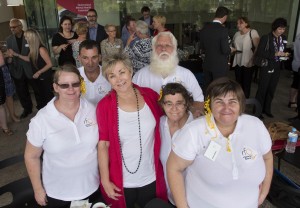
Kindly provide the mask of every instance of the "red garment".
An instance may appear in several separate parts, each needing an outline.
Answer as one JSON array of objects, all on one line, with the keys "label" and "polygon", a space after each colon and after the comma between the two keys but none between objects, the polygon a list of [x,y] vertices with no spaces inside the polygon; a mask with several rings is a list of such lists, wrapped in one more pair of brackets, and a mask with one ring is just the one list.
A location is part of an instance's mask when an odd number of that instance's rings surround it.
[{"label": "red garment", "polygon": [[[153,37],[154,37],[160,32],[158,30],[154,30]],[[166,29],[162,32],[171,32],[169,29],[165,28]]]},{"label": "red garment", "polygon": [[[114,183],[118,187],[121,189],[121,197],[119,197],[119,200],[114,200],[108,197],[105,192],[101,183],[101,190],[106,203],[111,204],[113,208],[126,208],[123,185],[122,163],[119,140],[118,135],[118,126],[116,93],[113,89],[109,94],[102,99],[98,104],[96,112],[99,130],[99,140],[108,141],[110,142],[108,153],[109,155],[109,173],[110,181]],[[163,169],[159,158],[161,142],[160,137],[159,126],[160,116],[162,115],[162,111],[157,102],[159,96],[156,92],[149,88],[140,87],[134,84],[134,87],[139,90],[140,93],[151,110],[155,118],[156,122],[155,132],[154,151],[154,158],[156,177],[156,196],[167,201],[166,186],[164,178]]]}]

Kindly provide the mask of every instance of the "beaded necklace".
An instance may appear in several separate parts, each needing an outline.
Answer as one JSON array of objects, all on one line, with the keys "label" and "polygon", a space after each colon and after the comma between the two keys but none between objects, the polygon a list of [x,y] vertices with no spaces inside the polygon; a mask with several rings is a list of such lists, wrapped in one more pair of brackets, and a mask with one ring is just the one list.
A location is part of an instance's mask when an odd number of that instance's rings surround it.
[{"label": "beaded necklace", "polygon": [[138,170],[140,166],[142,157],[142,147],[141,130],[140,120],[139,105],[138,96],[135,88],[133,88],[136,97],[137,107],[138,125],[139,133],[140,151],[140,155],[138,165],[135,171],[130,171],[127,166],[125,162],[125,160],[123,154],[121,143],[119,131],[119,114],[118,110],[119,106],[118,97],[117,95],[117,109],[118,127],[118,136],[120,148],[122,160],[124,165],[127,172],[131,174],[135,174]]}]

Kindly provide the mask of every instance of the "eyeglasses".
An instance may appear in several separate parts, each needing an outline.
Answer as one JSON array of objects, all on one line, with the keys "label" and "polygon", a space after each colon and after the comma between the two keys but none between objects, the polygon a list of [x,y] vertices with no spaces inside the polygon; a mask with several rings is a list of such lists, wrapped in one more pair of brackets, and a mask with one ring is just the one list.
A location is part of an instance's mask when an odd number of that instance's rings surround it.
[{"label": "eyeglasses", "polygon": [[88,15],[90,16],[86,16],[89,18],[98,17],[95,15]]},{"label": "eyeglasses", "polygon": [[62,89],[67,89],[71,87],[73,88],[77,88],[81,86],[79,85],[82,83],[78,82],[75,82],[77,83],[65,84],[61,84],[55,83]]},{"label": "eyeglasses", "polygon": [[174,104],[171,102],[164,102],[165,107],[168,109],[170,109],[174,107],[177,109],[184,109],[186,105],[184,102],[179,102]]},{"label": "eyeglasses", "polygon": [[159,50],[164,49],[172,49],[173,47],[173,46],[168,44],[162,45],[163,44],[158,44],[154,47],[156,47],[156,49],[161,49]]},{"label": "eyeglasses", "polygon": [[10,29],[14,29],[22,25],[18,25],[16,26],[10,26]]}]

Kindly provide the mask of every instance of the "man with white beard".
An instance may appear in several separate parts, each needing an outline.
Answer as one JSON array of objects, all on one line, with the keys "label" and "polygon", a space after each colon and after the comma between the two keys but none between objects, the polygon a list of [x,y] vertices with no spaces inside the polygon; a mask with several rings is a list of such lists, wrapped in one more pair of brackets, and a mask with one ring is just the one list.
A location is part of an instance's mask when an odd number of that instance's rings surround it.
[{"label": "man with white beard", "polygon": [[204,97],[201,89],[193,73],[189,70],[178,65],[179,61],[177,54],[177,40],[171,32],[161,32],[152,39],[152,47],[151,60],[150,65],[143,68],[136,73],[133,78],[133,82],[140,86],[147,87],[151,88],[158,93],[160,93],[161,87],[169,83],[174,82],[181,83],[192,94],[194,101],[193,105],[191,110],[195,118],[200,116],[203,112],[203,105]]}]

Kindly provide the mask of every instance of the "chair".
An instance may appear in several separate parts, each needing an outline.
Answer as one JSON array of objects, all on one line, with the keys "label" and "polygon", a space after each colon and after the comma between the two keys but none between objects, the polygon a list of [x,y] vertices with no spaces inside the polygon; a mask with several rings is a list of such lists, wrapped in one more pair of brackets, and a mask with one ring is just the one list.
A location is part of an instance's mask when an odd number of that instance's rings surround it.
[{"label": "chair", "polygon": [[[20,179],[19,179],[0,187],[0,195],[2,195],[6,193],[11,193],[13,198],[12,202],[9,204],[2,207],[3,208],[35,208],[40,207],[36,202],[34,196],[33,188],[32,187],[29,177],[25,177]],[[0,161],[0,169],[2,169],[18,163],[20,162],[24,162],[24,157],[23,155],[19,155]]]},{"label": "chair", "polygon": [[246,114],[249,109],[250,106],[250,108],[252,107],[251,111],[247,113],[253,115],[257,117],[260,117],[262,112],[262,108],[261,105],[256,98],[250,98],[246,99],[246,111],[247,109]]}]

